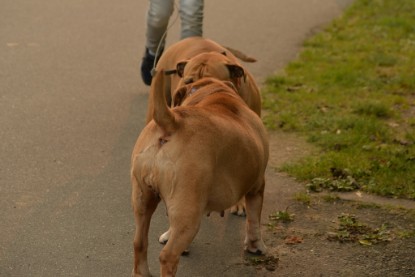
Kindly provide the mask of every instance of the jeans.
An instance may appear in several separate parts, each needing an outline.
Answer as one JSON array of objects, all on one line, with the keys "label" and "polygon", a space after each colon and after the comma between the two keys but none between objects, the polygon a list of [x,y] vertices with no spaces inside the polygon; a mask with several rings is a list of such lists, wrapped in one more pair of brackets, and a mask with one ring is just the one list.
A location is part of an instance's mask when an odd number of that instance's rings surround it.
[{"label": "jeans", "polygon": [[[169,21],[174,9],[174,0],[149,0],[149,8],[147,14],[146,48],[148,48],[151,52],[155,53],[160,43],[160,49],[163,49],[165,44],[165,36],[163,36],[167,29]],[[179,11],[181,22],[181,39],[193,36],[202,36],[203,32],[203,16],[204,0],[179,0]]]}]

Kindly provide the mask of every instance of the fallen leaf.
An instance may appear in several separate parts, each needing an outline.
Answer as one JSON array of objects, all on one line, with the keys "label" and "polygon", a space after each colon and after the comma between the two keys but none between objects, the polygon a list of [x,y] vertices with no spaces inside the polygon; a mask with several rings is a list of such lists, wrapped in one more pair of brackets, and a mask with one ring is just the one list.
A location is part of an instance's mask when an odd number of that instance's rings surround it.
[{"label": "fallen leaf", "polygon": [[359,240],[359,243],[362,245],[364,245],[369,246],[373,244],[369,241],[364,239],[360,239],[362,240]]},{"label": "fallen leaf", "polygon": [[302,241],[304,240],[300,237],[294,236],[290,236],[292,237],[287,237],[284,242],[287,244],[296,244],[304,242]]}]

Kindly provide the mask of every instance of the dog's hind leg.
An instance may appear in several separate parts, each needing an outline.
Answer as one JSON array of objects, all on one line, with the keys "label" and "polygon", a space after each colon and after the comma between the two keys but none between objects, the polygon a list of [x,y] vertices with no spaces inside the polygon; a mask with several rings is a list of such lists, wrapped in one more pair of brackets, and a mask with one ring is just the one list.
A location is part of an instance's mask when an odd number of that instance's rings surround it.
[{"label": "dog's hind leg", "polygon": [[[203,212],[196,209],[191,209],[187,206],[180,205],[181,203],[174,208],[169,209],[170,233],[169,238],[159,257],[161,266],[161,276],[175,276],[180,257],[188,248],[196,235],[199,229]],[[195,202],[191,201],[189,202],[193,203]]]},{"label": "dog's hind leg", "polygon": [[132,177],[132,205],[135,218],[136,228],[134,239],[134,265],[132,275],[133,277],[144,276],[151,276],[148,265],[147,259],[148,239],[148,235],[151,217],[160,201],[159,197],[145,187],[139,185],[135,177]]},{"label": "dog's hind leg", "polygon": [[245,246],[245,250],[251,253],[259,255],[265,254],[266,248],[261,235],[261,226],[260,222],[263,202],[263,198],[265,183],[264,178],[262,182],[261,188],[253,193],[246,194],[245,199],[247,217],[246,220],[246,231]]}]

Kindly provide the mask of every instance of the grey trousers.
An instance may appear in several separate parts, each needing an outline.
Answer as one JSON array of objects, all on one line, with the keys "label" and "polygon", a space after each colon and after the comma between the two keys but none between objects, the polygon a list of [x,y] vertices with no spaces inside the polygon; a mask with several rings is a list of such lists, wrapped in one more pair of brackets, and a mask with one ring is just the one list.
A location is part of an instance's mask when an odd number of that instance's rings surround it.
[{"label": "grey trousers", "polygon": [[[165,42],[165,36],[163,39],[163,34],[166,32],[170,18],[174,9],[174,0],[149,0],[149,7],[146,20],[147,25],[146,38],[146,46],[151,52],[156,53],[159,43],[161,48],[164,48]],[[179,13],[181,21],[181,39],[193,36],[203,36],[203,16],[204,0],[179,0]]]}]

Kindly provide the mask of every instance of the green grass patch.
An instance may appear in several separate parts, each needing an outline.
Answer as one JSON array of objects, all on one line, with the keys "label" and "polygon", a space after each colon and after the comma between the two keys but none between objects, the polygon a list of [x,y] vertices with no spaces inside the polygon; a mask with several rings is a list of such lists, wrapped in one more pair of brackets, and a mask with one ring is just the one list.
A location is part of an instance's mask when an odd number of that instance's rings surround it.
[{"label": "green grass patch", "polygon": [[[309,142],[320,147],[321,152],[294,164],[286,164],[282,169],[294,176],[311,184],[317,184],[315,189],[349,190],[349,186],[381,195],[415,199],[415,13],[415,0],[357,0],[340,18],[336,20],[324,31],[305,42],[303,50],[298,59],[288,64],[283,73],[268,78],[263,93],[263,106],[266,111],[264,121],[268,128],[300,133],[308,137]],[[346,176],[336,176],[335,172],[347,172]]]}]

